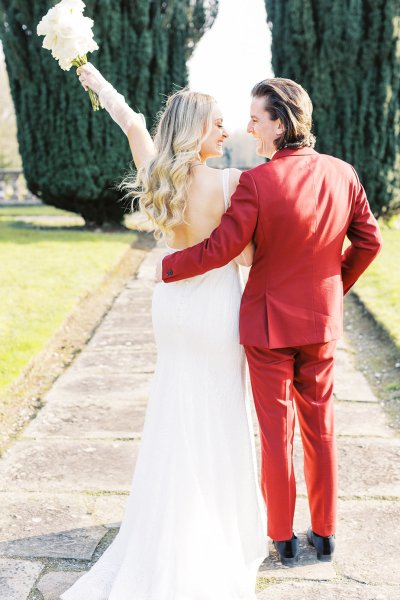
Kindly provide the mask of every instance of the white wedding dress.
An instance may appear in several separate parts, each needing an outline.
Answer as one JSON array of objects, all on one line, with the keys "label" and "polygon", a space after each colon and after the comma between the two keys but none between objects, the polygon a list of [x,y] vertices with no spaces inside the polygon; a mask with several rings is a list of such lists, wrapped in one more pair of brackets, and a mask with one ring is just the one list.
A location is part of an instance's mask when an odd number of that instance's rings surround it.
[{"label": "white wedding dress", "polygon": [[[256,571],[267,553],[265,511],[257,483],[254,441],[249,402],[246,392],[244,352],[239,343],[238,325],[242,286],[237,264],[232,262],[223,267],[193,278],[173,283],[156,285],[153,297],[153,322],[158,354],[155,374],[148,406],[142,440],[126,510],[118,536],[94,566],[61,596],[62,600],[255,600]],[[225,203],[229,202],[228,185],[229,169],[223,171]]]}]

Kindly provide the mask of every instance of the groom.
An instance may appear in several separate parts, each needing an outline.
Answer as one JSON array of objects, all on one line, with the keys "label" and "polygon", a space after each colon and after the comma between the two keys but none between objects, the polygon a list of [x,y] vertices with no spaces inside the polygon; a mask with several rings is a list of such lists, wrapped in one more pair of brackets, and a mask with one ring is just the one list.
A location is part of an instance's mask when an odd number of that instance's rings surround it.
[{"label": "groom", "polygon": [[[261,484],[268,515],[268,534],[274,542],[283,564],[293,564],[298,558],[298,541],[293,532],[296,487],[293,467],[294,405],[295,400],[304,450],[304,467],[311,517],[311,527],[306,535],[321,560],[331,560],[334,549],[334,537],[336,522],[337,472],[333,406],[333,372],[336,341],[341,335],[343,297],[379,252],[382,243],[378,225],[370,210],[364,190],[354,169],[346,162],[314,151],[315,138],[311,132],[312,104],[306,91],[290,79],[274,78],[260,82],[252,90],[251,116],[247,131],[258,141],[257,153],[272,160],[242,174],[230,207],[209,238],[191,248],[164,257],[162,267],[162,279],[167,283],[195,276],[224,265],[239,255],[252,239],[255,246],[254,259],[242,300],[240,316],[240,339],[245,348],[261,434],[262,474]],[[342,248],[346,235],[352,244],[343,253]]]}]

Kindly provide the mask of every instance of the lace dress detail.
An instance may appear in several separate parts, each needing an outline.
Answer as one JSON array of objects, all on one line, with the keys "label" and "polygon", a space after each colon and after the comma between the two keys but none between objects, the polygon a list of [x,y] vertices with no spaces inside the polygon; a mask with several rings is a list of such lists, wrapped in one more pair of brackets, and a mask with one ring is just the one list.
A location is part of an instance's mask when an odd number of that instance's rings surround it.
[{"label": "lace dress detail", "polygon": [[[156,285],[153,297],[152,316],[157,348],[157,361],[140,449],[126,510],[118,535],[95,565],[61,596],[61,600],[255,600],[255,587],[257,570],[267,551],[265,512],[257,482],[254,441],[249,402],[246,392],[244,352],[239,343],[239,310],[242,288],[237,265],[233,262],[203,275],[174,283]],[[228,181],[229,173],[227,169],[223,174],[225,206],[229,203]]]}]

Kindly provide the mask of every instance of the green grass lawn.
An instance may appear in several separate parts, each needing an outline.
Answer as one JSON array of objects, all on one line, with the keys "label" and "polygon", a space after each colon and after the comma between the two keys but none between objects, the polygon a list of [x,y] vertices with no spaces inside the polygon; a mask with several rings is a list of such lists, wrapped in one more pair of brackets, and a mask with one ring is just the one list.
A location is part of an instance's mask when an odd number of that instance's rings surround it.
[{"label": "green grass lawn", "polygon": [[35,216],[72,216],[76,217],[77,215],[71,212],[58,209],[52,206],[42,205],[33,205],[31,206],[0,206],[0,217],[15,217],[24,215]]},{"label": "green grass lawn", "polygon": [[[0,208],[0,356],[0,393],[18,376],[22,369],[43,347],[81,297],[98,286],[106,273],[117,263],[137,235],[133,232],[121,233],[104,233],[90,232],[74,227],[62,227],[62,223],[45,228],[37,228],[26,222],[22,223],[15,219],[15,210]],[[63,215],[62,211],[46,207],[23,208],[19,214],[38,216],[38,210],[41,215]],[[14,211],[9,213],[9,220],[3,211]]]},{"label": "green grass lawn", "polygon": [[[74,214],[46,206],[27,207],[0,207],[0,392],[15,379],[30,359],[40,351],[81,297],[99,285],[104,275],[122,256],[127,247],[135,238],[135,233],[102,233],[90,232],[74,227],[65,227],[61,221],[44,228],[34,227],[35,217],[54,216],[74,216]],[[373,315],[389,332],[400,349],[400,312],[399,308],[400,270],[400,229],[381,226],[385,248],[356,285],[354,289]],[[32,224],[18,221],[18,216],[32,216]]]},{"label": "green grass lawn", "polygon": [[392,227],[381,225],[384,244],[383,248],[377,259],[373,262],[354,287],[354,290],[379,323],[390,333],[396,344],[400,349],[400,229]]}]

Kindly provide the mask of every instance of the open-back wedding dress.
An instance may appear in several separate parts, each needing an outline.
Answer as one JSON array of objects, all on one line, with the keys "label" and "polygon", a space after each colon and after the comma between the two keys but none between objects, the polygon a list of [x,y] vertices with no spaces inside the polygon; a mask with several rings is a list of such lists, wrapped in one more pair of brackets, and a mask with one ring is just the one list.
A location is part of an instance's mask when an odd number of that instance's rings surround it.
[{"label": "open-back wedding dress", "polygon": [[[118,535],[95,565],[61,596],[62,600],[255,600],[256,572],[267,551],[264,509],[258,487],[253,432],[248,398],[246,394],[244,353],[239,343],[238,327],[242,285],[237,263],[232,263],[191,279],[169,284],[156,284],[153,299],[153,320],[158,356],[140,449],[126,510]],[[225,207],[229,204],[228,182],[229,172],[227,168],[223,173]]]}]

